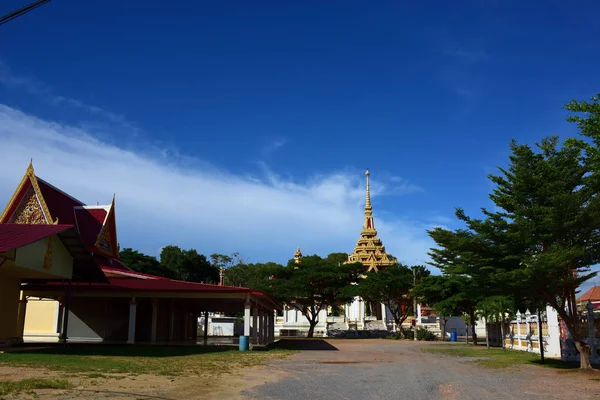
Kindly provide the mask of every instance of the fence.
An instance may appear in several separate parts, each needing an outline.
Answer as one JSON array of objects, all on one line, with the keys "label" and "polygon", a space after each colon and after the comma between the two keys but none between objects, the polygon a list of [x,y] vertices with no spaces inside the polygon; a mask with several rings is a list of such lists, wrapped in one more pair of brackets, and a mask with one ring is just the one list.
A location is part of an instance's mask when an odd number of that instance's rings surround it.
[{"label": "fence", "polygon": [[505,342],[506,348],[511,349],[536,353],[540,354],[539,332],[542,331],[542,342],[545,355],[551,357],[561,357],[561,352],[558,316],[555,310],[548,306],[545,311],[541,313],[542,318],[538,319],[538,314],[533,314],[528,310],[523,314],[518,310],[515,319],[506,324],[505,337]]},{"label": "fence", "polygon": [[[594,364],[600,364],[600,315],[594,314],[594,306],[589,300],[585,307],[584,313],[580,315],[579,324],[580,333],[585,337],[584,342],[590,345],[591,351],[590,362]],[[568,361],[579,361],[579,354],[564,321],[560,320],[560,327],[561,359]]]}]

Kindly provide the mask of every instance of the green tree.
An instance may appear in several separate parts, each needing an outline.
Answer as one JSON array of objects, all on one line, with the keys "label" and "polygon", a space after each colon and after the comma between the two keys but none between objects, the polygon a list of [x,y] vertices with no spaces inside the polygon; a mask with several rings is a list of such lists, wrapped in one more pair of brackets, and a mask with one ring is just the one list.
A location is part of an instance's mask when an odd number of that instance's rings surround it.
[{"label": "green tree", "polygon": [[489,297],[477,303],[477,316],[483,320],[485,328],[486,342],[486,346],[489,351],[490,347],[489,342],[489,328],[490,322],[494,322],[496,314],[496,309]]},{"label": "green tree", "polygon": [[329,254],[326,258],[328,262],[333,263],[342,264],[348,261],[348,254],[343,252],[336,252],[338,253],[333,253]]},{"label": "green tree", "polygon": [[315,327],[319,321],[318,317],[320,312],[329,306],[333,306],[351,301],[356,294],[353,283],[358,281],[360,274],[364,272],[364,267],[361,263],[346,264],[329,261],[318,256],[305,256],[300,264],[295,264],[292,259],[286,267],[278,271],[270,282],[270,293],[279,300],[299,310],[307,319],[310,325],[307,337],[313,337]]},{"label": "green tree", "polygon": [[156,257],[147,255],[131,248],[125,248],[119,252],[120,261],[124,263],[128,267],[137,272],[169,278],[177,278],[173,271],[160,264]]},{"label": "green tree", "polygon": [[501,332],[502,348],[506,350],[505,338],[505,334],[504,330],[507,317],[510,318],[514,315],[515,308],[513,299],[507,296],[493,296],[489,298],[495,320],[500,323]]},{"label": "green tree", "polygon": [[[433,275],[424,278],[417,282],[414,292],[416,296],[446,317],[452,315],[461,315],[465,316],[467,322],[472,328],[473,343],[477,343],[477,336],[475,331],[477,303],[483,298],[477,289],[473,284],[473,279],[467,276],[457,275]],[[445,332],[445,325],[443,329]]]},{"label": "green tree", "polygon": [[385,304],[390,311],[398,329],[401,329],[401,325],[413,311],[411,292],[413,288],[414,277],[413,272],[409,267],[401,264],[397,264],[376,272],[374,271],[367,273],[365,279],[360,280],[358,284],[358,290],[362,298],[366,301]]},{"label": "green tree", "polygon": [[557,137],[545,138],[533,148],[512,141],[509,168],[500,168],[500,174],[488,176],[496,186],[490,197],[497,207],[493,213],[483,208],[485,219],[472,219],[458,213],[474,237],[482,239],[479,248],[469,254],[465,252],[461,255],[490,261],[482,264],[491,290],[495,285],[518,298],[532,296],[551,305],[565,323],[581,356],[580,368],[591,368],[589,361],[590,346],[583,342],[584,335],[580,328],[575,296],[578,286],[595,275],[589,268],[600,261],[600,197],[599,145],[600,141],[600,107],[597,96],[592,103],[569,102],[567,109],[574,112],[583,112],[584,116],[573,116],[569,119],[577,123],[583,135],[592,141],[572,138],[561,143]]},{"label": "green tree", "polygon": [[177,246],[171,245],[164,247],[161,252],[160,259],[161,264],[175,273],[176,279],[195,282],[216,284],[219,280],[219,270],[209,262],[204,255],[198,253],[195,249],[183,250]]}]

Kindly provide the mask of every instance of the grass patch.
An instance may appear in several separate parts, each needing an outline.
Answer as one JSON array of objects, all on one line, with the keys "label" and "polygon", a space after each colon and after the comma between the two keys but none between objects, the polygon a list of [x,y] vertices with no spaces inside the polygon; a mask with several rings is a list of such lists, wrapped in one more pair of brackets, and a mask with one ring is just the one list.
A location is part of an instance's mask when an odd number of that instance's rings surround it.
[{"label": "grass patch", "polygon": [[25,391],[30,391],[36,389],[70,389],[72,386],[70,382],[64,379],[29,378],[31,379],[25,379],[18,381],[0,381],[0,395],[3,395],[19,393]]},{"label": "grass patch", "polygon": [[200,346],[178,347],[143,346],[86,345],[72,345],[67,347],[57,346],[33,351],[13,352],[0,354],[0,364],[37,368],[41,367],[51,370],[72,373],[87,373],[89,378],[100,377],[105,373],[138,374],[155,374],[171,376],[180,375],[212,375],[230,372],[237,368],[245,368],[261,364],[271,359],[284,357],[294,352],[286,349],[275,349],[267,351],[254,351],[240,352],[234,348],[221,346],[209,347]]},{"label": "grass patch", "polygon": [[539,365],[547,367],[568,370],[579,369],[579,363],[568,362],[564,362],[560,360],[546,358],[544,364],[541,363],[540,356],[536,354],[518,351],[508,350],[504,350],[497,348],[490,348],[489,351],[486,347],[478,346],[440,345],[436,345],[423,349],[424,352],[449,355],[460,357],[476,357],[480,359],[469,361],[492,368],[504,368],[522,364],[528,364]]}]

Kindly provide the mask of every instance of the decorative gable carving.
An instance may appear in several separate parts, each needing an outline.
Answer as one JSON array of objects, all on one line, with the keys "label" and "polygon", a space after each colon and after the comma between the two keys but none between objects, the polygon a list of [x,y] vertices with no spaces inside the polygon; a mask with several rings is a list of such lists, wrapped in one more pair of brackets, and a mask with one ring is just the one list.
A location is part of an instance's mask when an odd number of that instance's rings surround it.
[{"label": "decorative gable carving", "polygon": [[30,188],[24,197],[14,214],[11,222],[17,224],[48,224],[42,207],[33,188]]}]

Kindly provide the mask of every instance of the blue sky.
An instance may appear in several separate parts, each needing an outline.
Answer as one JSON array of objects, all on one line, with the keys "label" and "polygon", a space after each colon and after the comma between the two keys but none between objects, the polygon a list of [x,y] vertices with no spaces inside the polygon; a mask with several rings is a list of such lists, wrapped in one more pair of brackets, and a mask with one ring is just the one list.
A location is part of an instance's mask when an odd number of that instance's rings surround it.
[{"label": "blue sky", "polygon": [[[286,261],[298,245],[307,253],[351,252],[362,225],[364,168],[371,169],[374,191],[373,201],[377,228],[389,251],[407,263],[422,262],[431,243],[424,230],[436,226],[454,227],[453,207],[463,206],[470,214],[489,204],[487,174],[506,161],[511,137],[529,144],[548,134],[573,135],[573,127],[564,122],[563,104],[573,98],[586,99],[599,91],[600,27],[597,23],[600,3],[585,0],[572,7],[563,1],[526,2],[489,0],[446,2],[378,2],[332,1],[286,2],[274,1],[184,2],[135,5],[110,0],[94,1],[55,0],[0,28],[0,136],[8,155],[0,173],[0,196],[7,200],[32,156],[38,174],[88,203],[108,203],[116,191],[121,245],[156,254],[163,245],[174,243],[206,253],[239,251],[252,261]],[[4,0],[0,14],[24,5],[22,0]]]}]

